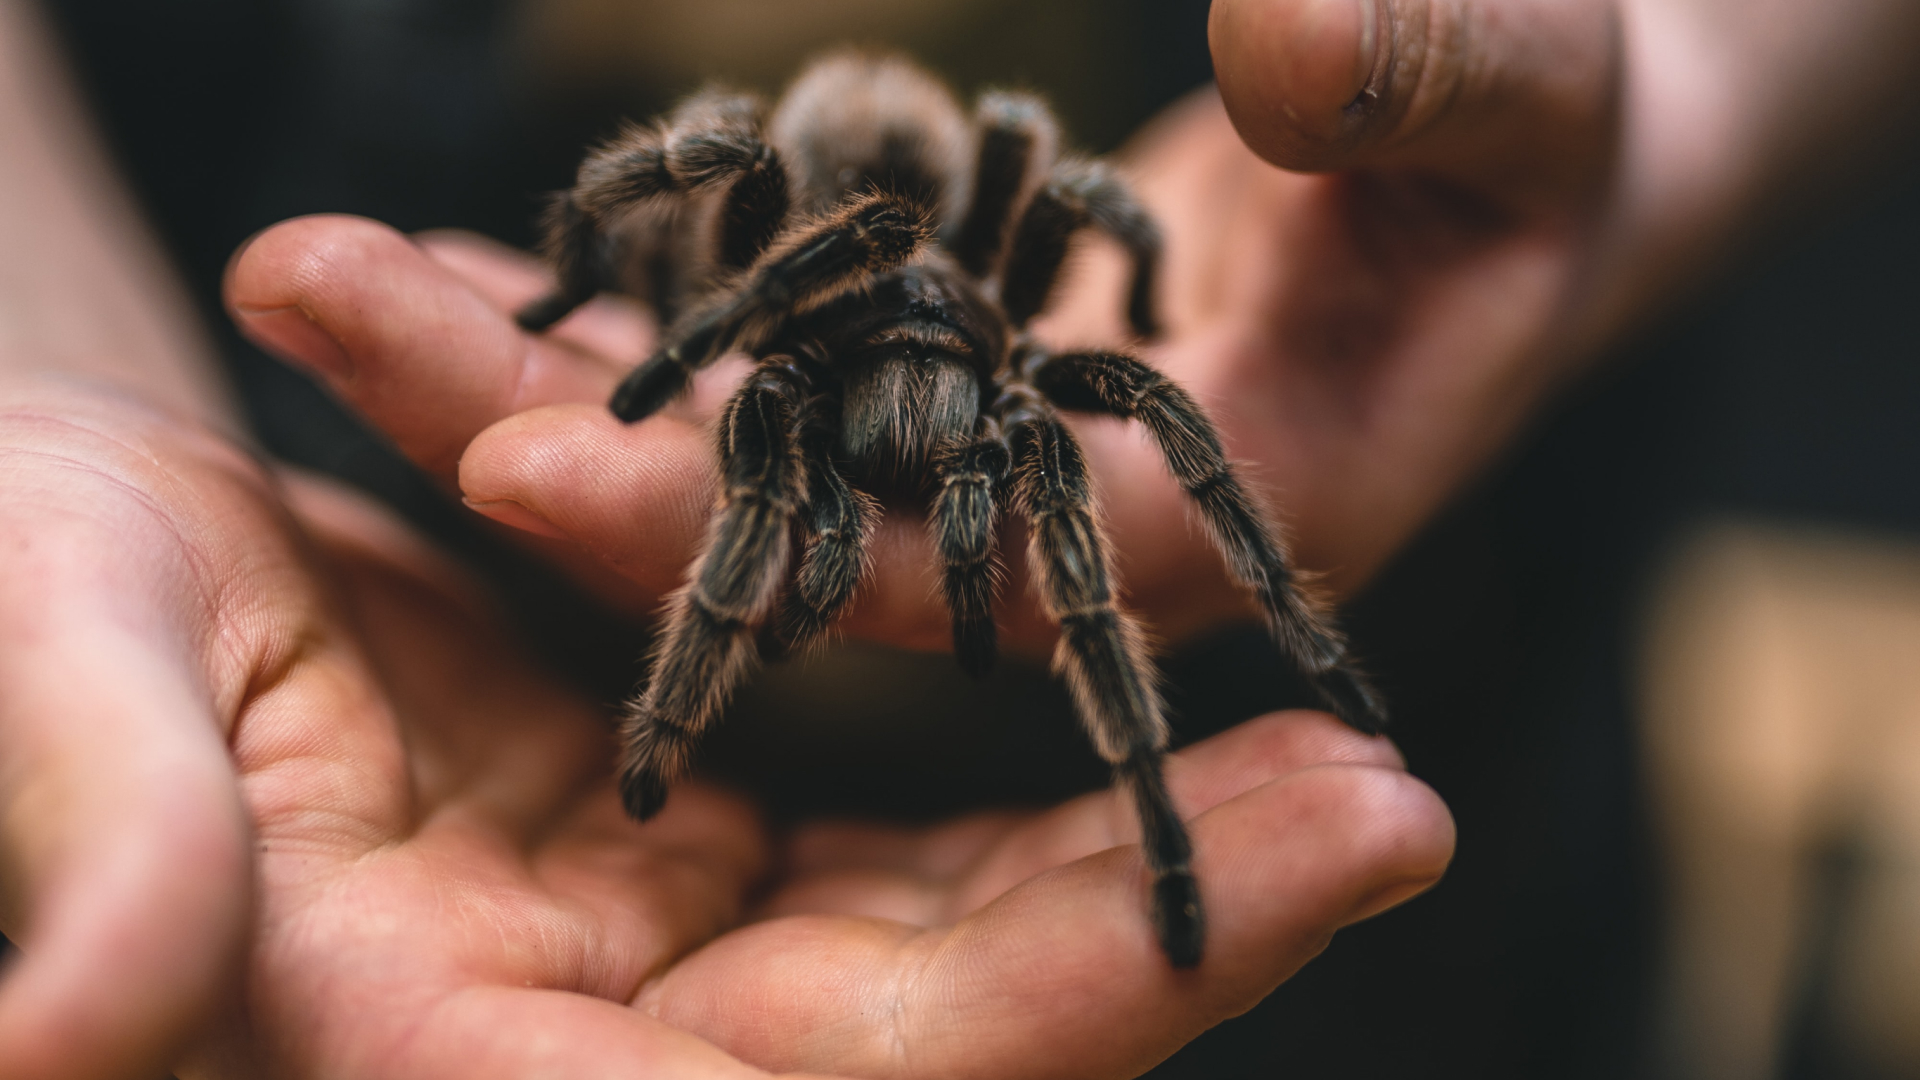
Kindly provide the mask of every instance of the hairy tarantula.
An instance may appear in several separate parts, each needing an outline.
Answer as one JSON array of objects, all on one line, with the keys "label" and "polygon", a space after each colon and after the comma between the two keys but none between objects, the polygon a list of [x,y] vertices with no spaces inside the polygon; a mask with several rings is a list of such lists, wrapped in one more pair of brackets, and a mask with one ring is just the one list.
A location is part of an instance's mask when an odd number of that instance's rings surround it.
[{"label": "hairy tarantula", "polygon": [[[1109,166],[1057,153],[1056,121],[1035,97],[987,92],[969,123],[945,86],[901,60],[841,54],[813,63],[768,116],[754,97],[708,89],[649,127],[631,127],[584,158],[575,187],[556,196],[544,224],[560,287],[521,312],[522,326],[541,331],[606,287],[648,298],[665,326],[659,348],[621,383],[610,406],[626,422],[646,418],[683,391],[693,371],[736,349],[756,363],[717,424],[723,482],[703,550],[671,601],[644,688],[626,707],[620,781],[627,809],[637,818],[652,816],[763,643],[786,650],[819,640],[861,584],[880,503],[868,490],[918,491],[927,497],[959,664],[979,675],[995,660],[996,514],[1008,505],[1027,520],[1036,597],[1061,630],[1055,659],[1092,741],[1138,806],[1158,939],[1175,967],[1199,963],[1205,922],[1185,828],[1170,804],[1161,773],[1169,729],[1139,622],[1115,601],[1115,576],[1080,448],[1057,408],[1140,420],[1191,498],[1235,579],[1257,599],[1271,633],[1335,714],[1366,733],[1381,730],[1383,710],[1335,631],[1299,589],[1274,526],[1236,477],[1210,421],[1188,394],[1137,358],[1120,352],[1051,353],[1024,332],[1049,300],[1073,235],[1089,226],[1113,236],[1132,256],[1128,319],[1142,338],[1154,334],[1152,295],[1161,242],[1157,228]],[[788,573],[795,541],[805,541],[796,573]]]}]

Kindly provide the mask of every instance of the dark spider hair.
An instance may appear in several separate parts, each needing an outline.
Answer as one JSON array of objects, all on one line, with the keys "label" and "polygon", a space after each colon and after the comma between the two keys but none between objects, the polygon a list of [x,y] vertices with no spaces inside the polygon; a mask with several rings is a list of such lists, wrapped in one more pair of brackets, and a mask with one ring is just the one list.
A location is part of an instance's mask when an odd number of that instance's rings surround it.
[{"label": "dark spider hair", "polygon": [[[1007,503],[1028,521],[1037,599],[1061,629],[1055,659],[1096,749],[1131,791],[1141,820],[1158,939],[1175,967],[1199,963],[1205,923],[1187,835],[1161,777],[1168,730],[1145,637],[1136,618],[1115,602],[1115,575],[1079,444],[1056,413],[1059,407],[1139,420],[1150,433],[1238,582],[1256,598],[1269,630],[1334,714],[1372,734],[1385,723],[1380,701],[1349,659],[1345,641],[1301,590],[1270,518],[1236,477],[1210,420],[1186,392],[1137,358],[1120,352],[1050,353],[1024,331],[1049,300],[1074,233],[1091,226],[1115,238],[1132,256],[1129,323],[1150,338],[1159,231],[1113,171],[1101,161],[1058,156],[1056,125],[1045,103],[1024,94],[985,93],[970,124],[942,84],[903,60],[843,54],[819,60],[802,73],[769,117],[752,96],[708,89],[649,127],[631,127],[584,158],[575,187],[555,197],[546,220],[547,250],[560,287],[520,313],[521,326],[540,331],[606,287],[649,299],[666,325],[657,351],[621,382],[611,407],[626,422],[646,418],[684,390],[693,371],[735,349],[756,363],[716,425],[723,479],[709,532],[684,586],[672,596],[644,690],[626,704],[620,779],[627,810],[641,820],[658,811],[708,726],[763,645],[782,651],[819,641],[862,582],[880,503],[863,488],[927,491],[958,662],[980,675],[995,661],[996,513]],[[806,544],[796,573],[788,573],[796,533]]]}]

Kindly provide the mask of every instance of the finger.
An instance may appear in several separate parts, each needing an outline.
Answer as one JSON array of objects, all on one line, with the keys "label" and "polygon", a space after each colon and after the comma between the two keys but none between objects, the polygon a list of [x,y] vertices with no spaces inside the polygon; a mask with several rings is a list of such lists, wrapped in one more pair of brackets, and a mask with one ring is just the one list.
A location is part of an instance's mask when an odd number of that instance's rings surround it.
[{"label": "finger", "polygon": [[[709,426],[684,412],[667,412],[633,425],[623,424],[598,405],[543,408],[509,417],[476,436],[459,466],[459,486],[470,507],[530,532],[575,543],[600,563],[658,597],[678,586],[707,531],[717,478]],[[871,573],[839,628],[849,634],[881,637],[898,647],[943,650],[950,642],[949,619],[936,602],[933,548],[921,521],[890,512],[870,542]],[[709,409],[697,387],[693,411]]]},{"label": "finger", "polygon": [[1596,164],[1609,150],[1619,66],[1614,4],[1591,0],[1221,0],[1210,8],[1209,35],[1221,94],[1240,134],[1255,151],[1282,167],[1315,171],[1390,165],[1427,168],[1508,184],[1561,186],[1594,176]]},{"label": "finger", "polygon": [[160,1075],[171,1065],[224,990],[248,927],[251,890],[247,826],[207,689],[185,669],[188,648],[127,597],[141,596],[154,582],[115,581],[111,560],[63,553],[30,542],[8,543],[7,581],[0,582],[0,860],[7,888],[3,925],[21,948],[0,984],[0,1061],[8,1078],[115,1078]]},{"label": "finger", "polygon": [[[417,234],[413,239],[432,257],[502,311],[515,312],[553,289],[553,272],[536,256],[474,233],[448,229]],[[601,294],[546,332],[547,337],[572,344],[589,353],[629,367],[641,361],[651,351],[658,328],[649,309],[638,301],[615,294]]]},{"label": "finger", "polygon": [[1201,1031],[1249,1007],[1324,947],[1334,930],[1429,886],[1442,872],[1452,852],[1452,822],[1434,793],[1401,771],[1370,766],[1324,765],[1283,776],[1220,804],[1194,820],[1195,865],[1210,912],[1206,959],[1190,973],[1170,969],[1149,928],[1146,873],[1136,847],[1109,849],[1034,878],[947,930],[924,931],[880,920],[804,916],[761,923],[721,939],[669,972],[639,1003],[659,1017],[759,1066],[872,1076],[1092,1077],[1137,1075]]},{"label": "finger", "polygon": [[[1036,874],[1111,847],[1138,842],[1139,826],[1130,800],[1104,791],[1083,796],[1045,813],[1014,818],[1001,814],[984,815],[922,831],[833,824],[798,831],[790,864],[796,879],[768,901],[769,914],[825,913],[873,915],[924,925],[951,922]],[[1322,712],[1294,711],[1259,717],[1170,757],[1167,772],[1170,793],[1181,816],[1189,818],[1270,780],[1312,767],[1335,763],[1401,768],[1399,753],[1385,737],[1366,737]]]},{"label": "finger", "polygon": [[226,301],[240,329],[256,342],[317,375],[428,471],[450,482],[461,452],[476,433],[503,417],[544,403],[606,400],[625,365],[556,339],[528,337],[513,323],[510,313],[408,238],[378,223],[347,216],[295,218],[259,234],[237,253],[226,275]]},{"label": "finger", "polygon": [[[1191,818],[1260,785],[1315,767],[1340,764],[1400,770],[1405,765],[1389,738],[1365,736],[1323,712],[1298,711],[1269,715],[1249,722],[1170,757],[1166,770],[1170,796],[1182,818]],[[955,918],[982,905],[1035,874],[1116,845],[1138,843],[1139,822],[1131,799],[1110,790],[1078,798],[1050,811],[1008,835],[953,885],[946,919]]]},{"label": "finger", "polygon": [[458,483],[467,504],[515,527],[575,544],[607,567],[658,597],[677,586],[705,531],[716,485],[711,440],[701,424],[667,413],[633,425],[623,424],[602,406],[585,404],[553,406],[510,416],[477,435],[459,465]]}]

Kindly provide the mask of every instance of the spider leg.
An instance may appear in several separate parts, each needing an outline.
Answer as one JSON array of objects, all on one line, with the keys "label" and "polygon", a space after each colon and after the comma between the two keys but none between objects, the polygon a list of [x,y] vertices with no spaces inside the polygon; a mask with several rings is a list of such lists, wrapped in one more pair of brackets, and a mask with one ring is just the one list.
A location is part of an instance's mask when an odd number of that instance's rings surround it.
[{"label": "spider leg", "polygon": [[723,483],[703,551],[689,571],[687,583],[671,597],[665,626],[650,661],[650,679],[644,691],[627,704],[621,727],[620,789],[627,809],[637,820],[652,816],[665,801],[669,784],[686,772],[697,742],[755,659],[752,626],[765,614],[780,586],[790,554],[790,528],[793,516],[806,499],[806,468],[795,429],[806,392],[804,377],[777,358],[763,363],[731,401],[718,429]]},{"label": "spider leg", "polygon": [[997,634],[993,611],[998,576],[994,550],[995,492],[1004,485],[1010,466],[1010,452],[998,419],[983,417],[977,437],[947,448],[935,462],[935,475],[940,486],[929,515],[943,569],[942,587],[951,616],[956,657],[963,670],[975,677],[985,676],[996,660]]},{"label": "spider leg", "polygon": [[608,274],[603,249],[603,238],[592,220],[576,204],[570,192],[557,192],[550,200],[541,220],[542,252],[555,272],[558,282],[555,290],[529,303],[516,314],[516,321],[525,330],[537,332],[550,327],[599,292]]},{"label": "spider leg", "polygon": [[1057,124],[1045,103],[1031,95],[991,92],[981,96],[976,111],[976,123],[981,131],[971,202],[946,245],[966,271],[976,278],[986,278],[1004,253],[1015,216],[1052,164],[1058,140]]},{"label": "spider leg", "polygon": [[1143,337],[1152,337],[1157,329],[1152,303],[1162,246],[1160,231],[1124,183],[1105,163],[1077,159],[1062,162],[1028,204],[1017,228],[1001,288],[1002,304],[1016,329],[1022,328],[1047,306],[1073,234],[1091,224],[1112,236],[1126,248],[1134,265],[1127,310],[1130,326]]},{"label": "spider leg", "polygon": [[1200,507],[1208,533],[1237,581],[1257,598],[1272,637],[1291,656],[1330,709],[1351,726],[1370,735],[1385,730],[1384,704],[1348,655],[1345,637],[1325,622],[1316,607],[1300,589],[1284,547],[1261,507],[1239,482],[1207,415],[1181,387],[1138,359],[1118,353],[1080,353],[1030,359],[1031,383],[1055,405],[1141,421],[1160,449],[1173,476]]},{"label": "spider leg", "polygon": [[718,259],[721,266],[730,269],[740,269],[750,265],[767,249],[787,222],[790,208],[789,180],[784,164],[771,146],[756,144],[752,160],[742,168],[740,178],[732,185],[722,210]]},{"label": "spider leg", "polygon": [[894,269],[918,253],[931,238],[927,210],[917,202],[890,192],[873,192],[848,200],[837,211],[765,252],[747,271],[740,287],[669,329],[662,346],[619,385],[610,405],[616,415],[629,422],[646,418],[683,389],[692,371],[708,364],[732,346],[753,351],[773,336],[791,315],[806,312],[863,286],[873,275]]},{"label": "spider leg", "polygon": [[1191,861],[1191,841],[1168,796],[1161,770],[1169,734],[1143,633],[1135,619],[1114,604],[1109,552],[1097,519],[1083,457],[1073,437],[1045,404],[1032,397],[1005,412],[1014,462],[1014,492],[1031,530],[1030,556],[1040,601],[1062,630],[1054,665],[1065,674],[1075,704],[1098,752],[1132,793],[1142,825],[1144,858],[1153,877],[1153,918],[1163,949],[1175,967],[1198,965],[1204,944],[1204,915]]},{"label": "spider leg", "polygon": [[605,145],[590,152],[582,162],[573,188],[556,196],[543,221],[543,251],[560,277],[558,289],[523,308],[516,319],[527,331],[545,330],[608,284],[607,233],[630,211],[648,200],[727,188],[720,216],[718,263],[733,270],[748,265],[769,245],[787,219],[789,205],[787,171],[777,152],[760,138],[760,103],[754,97],[711,90],[685,101],[664,124],[627,127]]},{"label": "spider leg", "polygon": [[815,417],[803,437],[802,448],[808,470],[808,505],[800,520],[809,542],[793,587],[787,591],[777,623],[777,642],[782,649],[802,650],[818,640],[847,605],[868,570],[868,544],[880,517],[880,506],[872,497],[847,484],[831,457],[832,430],[825,417]]},{"label": "spider leg", "polygon": [[720,211],[717,260],[725,269],[740,269],[752,263],[772,242],[786,222],[790,208],[788,169],[778,152],[762,139],[763,103],[756,97],[713,88],[688,99],[674,112],[666,146],[669,171],[682,189],[690,191],[727,187],[725,199]]},{"label": "spider leg", "polygon": [[647,199],[677,194],[679,190],[667,162],[668,127],[662,125],[625,127],[612,141],[591,151],[581,163],[573,189],[555,194],[542,221],[542,250],[559,278],[557,290],[523,307],[515,319],[523,329],[533,332],[545,330],[598,293],[610,277],[607,230],[620,213]]}]

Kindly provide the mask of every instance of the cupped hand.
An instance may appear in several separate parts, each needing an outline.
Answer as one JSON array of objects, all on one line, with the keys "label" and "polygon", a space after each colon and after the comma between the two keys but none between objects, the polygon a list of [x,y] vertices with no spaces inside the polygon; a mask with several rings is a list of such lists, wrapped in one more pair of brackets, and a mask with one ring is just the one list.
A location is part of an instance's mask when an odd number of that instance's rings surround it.
[{"label": "cupped hand", "polygon": [[611,743],[602,717],[527,664],[466,579],[384,514],[327,483],[273,472],[211,433],[91,389],[43,384],[0,399],[0,528],[10,556],[0,574],[0,846],[8,886],[0,924],[23,948],[0,987],[0,1055],[11,1077],[124,1077],[159,1072],[192,1042],[183,1076],[755,1075],[761,1068],[878,1076],[1128,1075],[1261,996],[1345,925],[1426,886],[1444,868],[1451,825],[1433,794],[1400,771],[1391,749],[1313,713],[1274,716],[1187,752],[1171,773],[1182,810],[1195,817],[1218,950],[1198,972],[1172,973],[1146,928],[1146,885],[1125,807],[1097,794],[1044,814],[982,816],[922,832],[830,825],[774,837],[738,797],[688,784],[658,821],[637,826],[622,815],[610,781]]},{"label": "cupped hand", "polygon": [[1147,882],[1125,803],[1099,793],[1042,814],[986,814],[923,831],[817,824],[787,838],[771,836],[742,799],[695,783],[683,784],[660,817],[642,826],[625,817],[610,781],[611,741],[599,718],[519,662],[489,620],[374,529],[321,537],[339,568],[380,692],[313,711],[291,702],[236,734],[235,751],[257,827],[263,898],[245,1015],[202,1061],[205,1074],[357,1077],[748,1076],[763,1070],[869,1077],[1086,1077],[1134,1075],[1209,1026],[1250,1006],[1319,949],[1333,932],[1431,884],[1450,856],[1451,822],[1433,794],[1401,771],[1390,745],[1360,738],[1320,713],[1277,714],[1188,751],[1171,768],[1177,802],[1192,819],[1214,921],[1208,961],[1192,974],[1169,969],[1147,924]]},{"label": "cupped hand", "polygon": [[367,664],[365,680],[315,684],[239,725],[233,747],[257,833],[262,899],[245,1010],[188,1075],[433,1077],[753,1076],[764,1070],[869,1077],[1085,1077],[1134,1075],[1216,1022],[1249,1007],[1320,948],[1334,929],[1397,902],[1434,881],[1450,856],[1451,822],[1433,794],[1401,771],[1390,745],[1360,738],[1319,713],[1275,715],[1186,752],[1171,770],[1177,799],[1192,820],[1214,917],[1211,960],[1189,975],[1168,968],[1146,922],[1147,882],[1126,804],[1100,793],[1042,814],[987,814],[923,831],[818,824],[787,838],[772,836],[740,798],[696,784],[682,785],[664,814],[644,826],[626,819],[609,778],[612,747],[602,719],[520,661],[486,613],[394,528],[321,492],[300,501],[343,587]]}]

